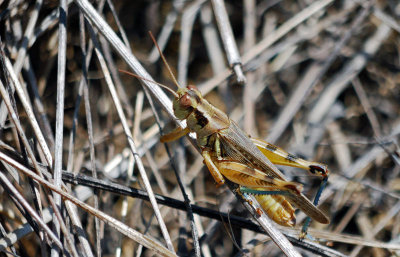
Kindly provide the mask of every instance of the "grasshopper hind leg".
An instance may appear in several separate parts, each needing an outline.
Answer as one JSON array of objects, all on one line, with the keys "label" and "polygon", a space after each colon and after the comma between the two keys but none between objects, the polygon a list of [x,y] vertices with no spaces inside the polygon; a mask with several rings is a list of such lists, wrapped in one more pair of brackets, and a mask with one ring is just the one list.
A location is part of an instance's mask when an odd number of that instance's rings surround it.
[{"label": "grasshopper hind leg", "polygon": [[289,166],[303,169],[308,171],[312,174],[322,177],[326,177],[330,174],[326,166],[326,165],[319,163],[305,160],[298,157],[294,155],[289,153],[278,147],[262,140],[258,139],[251,139],[252,141],[263,154],[274,164],[278,165]]},{"label": "grasshopper hind leg", "polygon": [[[314,199],[313,204],[315,206],[317,206],[321,195],[327,183],[328,178],[329,174],[329,170],[327,169],[326,165],[320,163],[309,161],[299,158],[294,155],[289,153],[278,147],[262,140],[256,139],[251,139],[260,151],[274,164],[279,165],[290,166],[300,168],[308,171],[312,174],[322,177],[322,181]],[[306,219],[302,228],[301,238],[304,238],[307,234],[307,230],[310,224],[311,220],[310,215]],[[328,219],[325,223],[329,223]]]},{"label": "grasshopper hind leg", "polygon": [[[316,195],[313,202],[314,205],[317,206],[319,202],[320,197],[327,184],[328,178],[329,177],[324,177],[323,180],[322,180]],[[310,227],[311,218],[308,216],[305,221],[302,227],[300,238],[304,238],[307,236],[307,232],[309,225]]]},{"label": "grasshopper hind leg", "polygon": [[301,184],[295,182],[291,182],[268,176],[264,173],[256,169],[235,161],[224,159],[220,160],[215,160],[215,163],[221,174],[222,174],[229,180],[241,186],[238,191],[248,201],[246,195],[254,195],[257,201],[268,216],[274,221],[282,226],[293,227],[296,223],[295,210],[289,201],[285,197],[290,195],[295,197],[301,194],[302,186]]}]

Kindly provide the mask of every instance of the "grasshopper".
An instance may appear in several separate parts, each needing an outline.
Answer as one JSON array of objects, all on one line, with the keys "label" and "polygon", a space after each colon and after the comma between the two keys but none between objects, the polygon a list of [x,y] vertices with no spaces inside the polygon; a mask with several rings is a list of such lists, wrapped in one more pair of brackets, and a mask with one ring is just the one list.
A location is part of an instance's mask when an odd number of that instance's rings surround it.
[{"label": "grasshopper", "polygon": [[[241,192],[254,194],[256,198],[268,216],[278,224],[291,227],[296,223],[293,204],[313,219],[326,225],[330,222],[328,217],[320,210],[316,206],[323,187],[321,186],[313,205],[309,199],[302,194],[303,185],[299,183],[288,181],[275,165],[282,165],[291,166],[307,170],[313,175],[322,177],[325,184],[329,174],[327,167],[322,164],[301,159],[290,154],[278,147],[258,139],[253,139],[247,135],[223,112],[205,100],[197,88],[192,85],[181,87],[173,74],[160,49],[158,49],[162,59],[166,66],[175,84],[178,88],[176,92],[169,88],[159,83],[151,81],[165,88],[174,95],[173,108],[175,116],[180,120],[186,120],[187,126],[183,128],[179,127],[161,137],[161,142],[170,142],[178,139],[192,132],[196,134],[196,140],[205,164],[218,186],[224,184],[225,178],[243,187]],[[150,36],[157,47],[156,41],[150,32]],[[139,76],[128,72],[124,72],[135,77]],[[308,224],[302,228],[305,233]]]},{"label": "grasshopper", "polygon": [[327,178],[329,172],[325,166],[319,163],[307,161],[296,157],[273,145],[258,139],[253,139],[248,136],[223,112],[208,102],[194,86],[190,85],[186,88],[179,87],[173,102],[174,115],[181,120],[186,120],[187,124],[186,128],[179,127],[167,134],[161,137],[161,142],[168,142],[173,141],[191,132],[195,133],[197,137],[197,144],[206,165],[218,186],[224,184],[225,178],[237,184],[253,190],[242,190],[254,194],[268,216],[278,224],[291,227],[295,225],[295,218],[293,204],[306,213],[309,217],[323,224],[328,224],[330,219],[301,193],[303,187],[299,183],[287,181],[285,177],[274,164],[292,166],[308,170],[311,174]]}]

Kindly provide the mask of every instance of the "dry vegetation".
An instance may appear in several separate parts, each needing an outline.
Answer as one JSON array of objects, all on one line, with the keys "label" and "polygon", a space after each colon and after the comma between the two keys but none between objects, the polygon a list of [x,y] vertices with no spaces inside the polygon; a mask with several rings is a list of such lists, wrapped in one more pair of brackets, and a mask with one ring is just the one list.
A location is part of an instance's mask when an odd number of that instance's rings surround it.
[{"label": "dry vegetation", "polygon": [[[396,0],[381,1],[333,0],[261,0],[225,1],[225,8],[217,5],[220,1],[193,0],[147,1],[90,1],[95,9],[88,8],[86,0],[64,1],[34,1],[13,0],[0,2],[1,61],[0,212],[0,248],[2,256],[45,256],[61,254],[76,256],[113,256],[120,253],[124,256],[161,254],[185,256],[193,255],[212,256],[292,256],[317,254],[325,256],[398,256],[400,252],[400,152],[398,142],[400,130],[400,3]],[[147,32],[152,30],[181,85],[195,84],[209,101],[225,111],[250,135],[262,138],[304,158],[327,164],[332,175],[320,201],[320,208],[332,218],[329,225],[312,223],[309,234],[317,240],[298,240],[298,233],[306,215],[298,212],[296,229],[289,229],[250,218],[251,207],[244,208],[227,186],[216,187],[198,152],[187,138],[167,146],[159,142],[160,133],[166,133],[176,126],[171,120],[170,94],[147,80],[141,81],[123,74],[118,69],[131,70],[143,77],[174,87]],[[290,179],[304,184],[306,194],[312,198],[320,180],[298,169],[281,167]],[[145,192],[170,198],[158,198],[159,204],[152,207]],[[58,188],[81,200],[80,204],[68,195],[51,194]],[[51,215],[54,204],[62,205],[56,215]],[[27,176],[29,169],[39,175],[34,180]],[[268,225],[273,234],[273,242],[264,230]],[[224,12],[228,13],[229,23],[224,22]],[[190,200],[192,211],[182,200]],[[283,243],[279,241],[281,231],[285,235]],[[57,15],[61,4],[62,16]],[[106,22],[116,34],[111,33]]]}]

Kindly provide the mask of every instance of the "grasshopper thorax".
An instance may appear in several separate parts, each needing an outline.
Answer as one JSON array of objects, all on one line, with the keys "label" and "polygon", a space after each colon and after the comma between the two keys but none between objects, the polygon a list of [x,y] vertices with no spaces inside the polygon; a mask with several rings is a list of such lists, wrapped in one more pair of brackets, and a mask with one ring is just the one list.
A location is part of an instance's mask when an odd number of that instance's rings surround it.
[{"label": "grasshopper thorax", "polygon": [[186,119],[197,107],[201,102],[202,98],[202,96],[195,86],[191,85],[190,85],[186,88],[180,88],[176,91],[177,95],[174,100],[173,103],[173,109],[176,117],[181,120]]}]

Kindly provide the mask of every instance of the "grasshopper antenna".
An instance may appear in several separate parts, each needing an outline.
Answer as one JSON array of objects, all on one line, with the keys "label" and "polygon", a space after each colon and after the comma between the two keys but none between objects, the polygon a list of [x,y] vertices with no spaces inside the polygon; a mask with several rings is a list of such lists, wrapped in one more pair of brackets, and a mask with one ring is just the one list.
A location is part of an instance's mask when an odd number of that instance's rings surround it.
[{"label": "grasshopper antenna", "polygon": [[151,31],[149,31],[149,34],[153,42],[157,48],[161,58],[166,66],[171,77],[173,81],[177,88],[179,88],[181,87],[175,77],[171,69],[166,60],[153,35]]},{"label": "grasshopper antenna", "polygon": [[130,72],[125,70],[119,69],[119,71],[126,74],[142,80],[144,80],[155,84],[165,89],[171,93],[176,97],[178,97],[178,94],[173,90],[172,89],[165,85],[143,77]]}]

